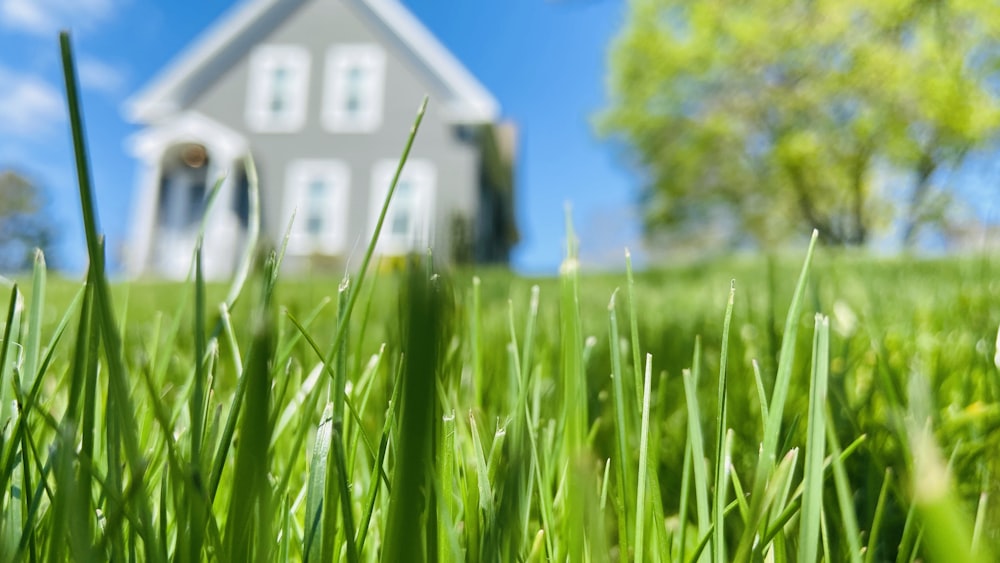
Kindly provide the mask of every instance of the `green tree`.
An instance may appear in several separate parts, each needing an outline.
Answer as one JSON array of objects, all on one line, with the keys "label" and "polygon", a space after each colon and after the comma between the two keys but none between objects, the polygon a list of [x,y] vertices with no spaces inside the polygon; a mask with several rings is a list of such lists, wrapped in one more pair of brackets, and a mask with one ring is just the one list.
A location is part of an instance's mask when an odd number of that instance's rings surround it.
[{"label": "green tree", "polygon": [[40,188],[23,176],[15,172],[8,170],[0,173],[0,273],[15,272],[30,268],[33,262],[34,249],[39,248],[46,252],[54,241],[54,231],[52,221],[45,208]]},{"label": "green tree", "polygon": [[818,229],[824,242],[845,245],[863,245],[873,232],[897,222],[905,244],[911,244],[922,227],[942,221],[949,204],[948,172],[956,169],[970,152],[995,140],[1000,122],[1000,1],[970,0],[630,0],[626,22],[610,53],[610,106],[600,118],[602,132],[624,141],[646,177],[644,215],[647,231],[697,239],[709,228],[728,224],[730,241],[750,238],[764,246],[811,227]]}]

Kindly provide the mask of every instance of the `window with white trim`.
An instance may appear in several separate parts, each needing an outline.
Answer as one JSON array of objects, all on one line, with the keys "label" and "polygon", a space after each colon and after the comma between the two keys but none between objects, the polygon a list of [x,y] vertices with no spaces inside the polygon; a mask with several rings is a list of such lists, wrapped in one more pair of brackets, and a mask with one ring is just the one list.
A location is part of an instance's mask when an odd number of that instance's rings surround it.
[{"label": "window with white trim", "polygon": [[[436,183],[436,171],[430,160],[412,159],[406,163],[397,185],[384,222],[377,246],[379,253],[390,255],[401,255],[413,251],[421,251],[432,243],[434,228],[434,215]],[[373,170],[370,209],[370,229],[373,233],[387,193],[398,164],[395,160],[388,159],[377,162]]]},{"label": "window with white trim", "polygon": [[306,48],[293,45],[265,45],[255,49],[251,55],[249,63],[249,76],[246,115],[248,126],[253,130],[259,132],[295,132],[304,125],[307,112],[308,90],[310,67],[310,54]]},{"label": "window with white trim", "polygon": [[287,171],[285,195],[285,221],[290,220],[294,212],[295,216],[288,243],[288,252],[298,255],[335,255],[343,253],[346,244],[350,174],[347,165],[338,160],[299,160],[291,163]]},{"label": "window with white trim", "polygon": [[383,94],[385,79],[385,53],[379,46],[372,44],[334,45],[327,50],[323,109],[322,116],[325,127],[332,132],[368,132],[376,130],[381,124],[383,108]]}]

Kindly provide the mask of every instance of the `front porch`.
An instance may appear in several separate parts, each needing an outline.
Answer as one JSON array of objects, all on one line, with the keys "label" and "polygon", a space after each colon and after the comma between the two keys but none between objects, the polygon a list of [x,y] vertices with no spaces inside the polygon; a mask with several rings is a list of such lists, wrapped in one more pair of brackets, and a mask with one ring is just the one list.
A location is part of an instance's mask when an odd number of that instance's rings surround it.
[{"label": "front porch", "polygon": [[[242,136],[199,114],[189,112],[162,124],[144,130],[131,139],[131,149],[140,162],[139,180],[135,199],[126,258],[126,271],[131,278],[147,275],[170,279],[183,279],[192,272],[193,258],[199,232],[204,219],[203,270],[206,279],[223,279],[231,275],[244,248],[247,237],[249,206],[248,184],[245,169],[248,146]],[[207,200],[219,180],[221,184],[216,199],[206,215]]]}]

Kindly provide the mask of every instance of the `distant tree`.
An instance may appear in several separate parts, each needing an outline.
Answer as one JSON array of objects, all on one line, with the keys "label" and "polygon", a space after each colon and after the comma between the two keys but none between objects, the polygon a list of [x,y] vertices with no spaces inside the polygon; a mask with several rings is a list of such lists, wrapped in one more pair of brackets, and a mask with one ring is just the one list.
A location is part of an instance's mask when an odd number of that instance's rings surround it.
[{"label": "distant tree", "polygon": [[33,262],[34,249],[39,248],[46,252],[54,241],[54,228],[50,217],[46,215],[42,194],[39,187],[20,174],[9,170],[0,172],[0,273],[18,272],[30,268]]},{"label": "distant tree", "polygon": [[[647,231],[695,235],[705,230],[766,245],[813,226],[829,244],[863,245],[874,231],[897,222],[908,246],[922,227],[943,220],[950,199],[946,172],[959,166],[968,153],[994,140],[1000,125],[1000,2],[973,0],[631,0],[624,28],[613,47],[610,59],[611,102],[599,121],[602,132],[622,140],[646,176],[644,214]],[[886,178],[902,179],[904,186],[888,189]]]}]

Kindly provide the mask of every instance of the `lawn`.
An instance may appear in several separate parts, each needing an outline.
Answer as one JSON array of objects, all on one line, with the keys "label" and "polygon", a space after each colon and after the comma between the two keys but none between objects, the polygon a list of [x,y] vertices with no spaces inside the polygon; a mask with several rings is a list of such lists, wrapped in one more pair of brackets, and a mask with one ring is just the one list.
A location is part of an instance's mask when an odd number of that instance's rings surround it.
[{"label": "lawn", "polygon": [[63,36],[71,113],[81,170],[80,194],[92,265],[85,280],[50,279],[39,256],[33,275],[8,286],[0,354],[0,560],[7,561],[663,561],[994,561],[1000,518],[995,502],[998,468],[1000,268],[990,256],[931,260],[875,258],[811,246],[788,256],[733,257],[636,273],[581,275],[572,244],[558,277],[531,280],[504,272],[437,269],[426,260],[413,259],[406,272],[379,273],[371,246],[351,279],[287,279],[280,274],[282,247],[249,252],[231,284],[204,283],[196,253],[188,283],[112,283],[105,276],[67,40]]},{"label": "lawn", "polygon": [[[649,560],[686,560],[698,551],[716,558],[714,525],[721,521],[723,558],[732,559],[746,536],[772,536],[757,551],[794,560],[809,540],[826,560],[906,560],[918,553],[932,560],[928,521],[938,509],[921,510],[921,492],[951,486],[946,497],[966,523],[942,539],[971,550],[974,530],[983,561],[995,540],[999,512],[987,500],[995,488],[998,409],[995,335],[1000,317],[998,266],[988,257],[928,260],[883,259],[842,254],[817,248],[791,321],[798,333],[793,346],[782,351],[801,258],[738,257],[642,272],[631,281],[625,273],[530,279],[495,270],[442,272],[433,286],[412,299],[427,274],[376,274],[361,287],[341,354],[330,352],[338,327],[338,279],[279,280],[263,306],[264,272],[255,273],[231,312],[218,313],[229,289],[225,285],[139,282],[113,286],[130,410],[117,421],[108,363],[95,347],[94,294],[75,281],[50,279],[41,292],[24,279],[23,308],[7,312],[23,334],[9,350],[3,387],[20,401],[6,415],[4,536],[9,555],[101,560],[134,551],[142,558],[176,559],[184,553],[225,561],[252,557],[326,560],[323,551],[351,560],[345,537],[353,537],[358,561],[385,557],[390,539],[441,560],[558,560],[587,552],[592,560],[616,559],[624,548]],[[792,353],[774,463],[767,470],[763,506],[753,507],[755,475],[769,412],[774,410],[782,355]],[[719,371],[726,346],[726,468],[718,485]],[[395,483],[416,491],[415,511],[401,531],[390,526]],[[192,405],[202,405],[201,462],[192,463]],[[123,448],[126,420],[139,447],[142,486]],[[808,489],[819,502],[813,538],[802,538]],[[248,514],[245,536],[269,542],[231,544],[232,518]],[[339,415],[329,389],[340,372],[347,381]],[[406,398],[422,389],[420,419],[407,418]],[[817,471],[810,472],[811,439],[825,440]],[[349,496],[350,516],[323,512]],[[811,401],[825,364],[825,401]],[[256,435],[254,455],[240,466],[248,435]],[[735,289],[729,331],[724,330],[732,279]],[[248,377],[254,365],[260,378],[254,402]],[[421,443],[408,467],[403,444]],[[400,468],[422,477],[411,483],[399,477]],[[109,471],[111,456],[130,471]],[[849,456],[822,461],[851,444]],[[420,382],[415,392],[403,383],[408,376]],[[416,370],[403,357],[430,363]],[[816,331],[815,312],[829,315]],[[648,386],[645,379],[646,353],[651,357]]]}]

